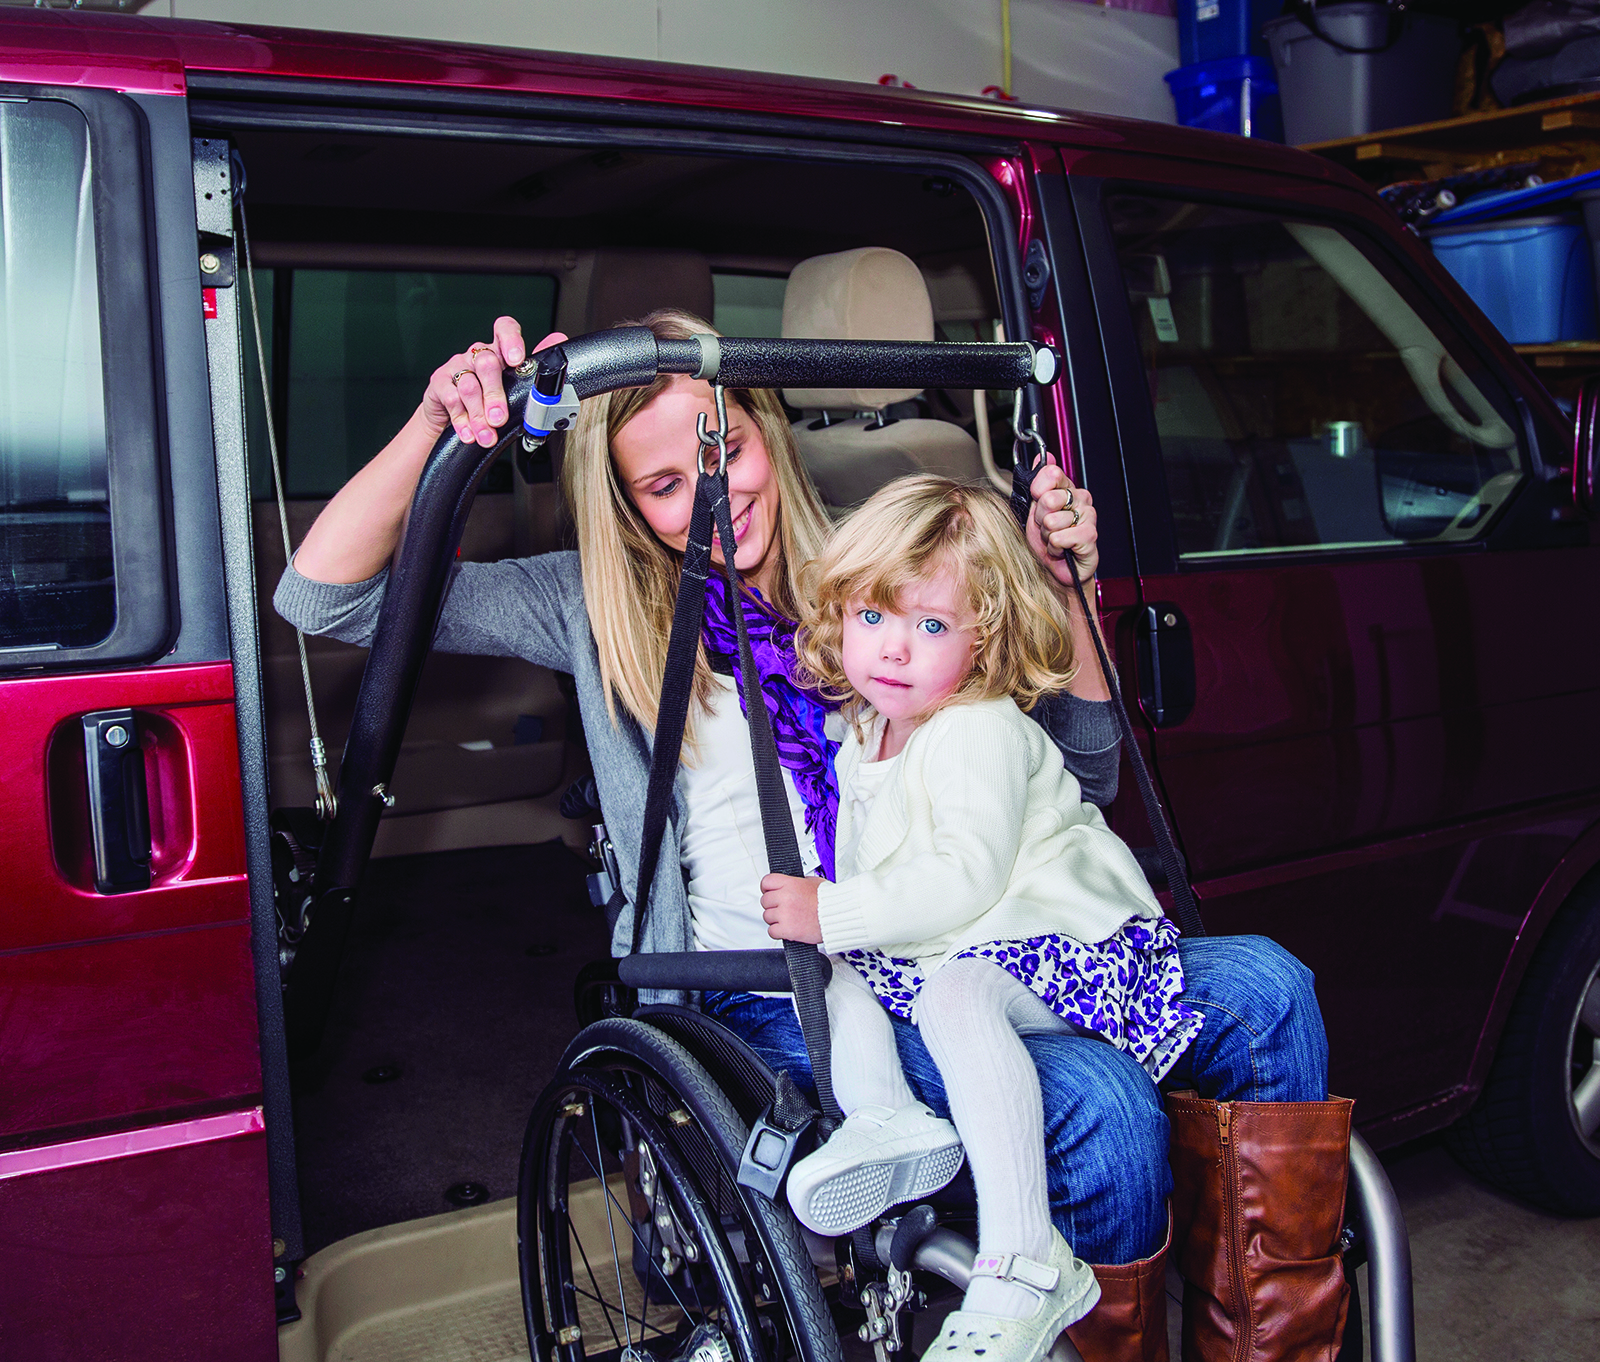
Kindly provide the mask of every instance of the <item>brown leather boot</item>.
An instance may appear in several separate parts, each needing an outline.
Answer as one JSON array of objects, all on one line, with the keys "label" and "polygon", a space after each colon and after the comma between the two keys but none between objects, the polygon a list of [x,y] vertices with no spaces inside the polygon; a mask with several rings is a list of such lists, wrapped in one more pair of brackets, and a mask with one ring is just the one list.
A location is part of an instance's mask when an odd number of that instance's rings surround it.
[{"label": "brown leather boot", "polygon": [[1171,1125],[1170,1158],[1174,1176],[1173,1211],[1179,1270],[1185,1281],[1182,1362],[1332,1362],[1341,1347],[1349,1296],[1338,1243],[1343,1223],[1352,1104],[1348,1099],[1301,1103],[1212,1102],[1189,1092],[1167,1095],[1166,1107]]},{"label": "brown leather boot", "polygon": [[1166,1243],[1150,1258],[1125,1265],[1091,1265],[1101,1289],[1101,1297],[1093,1310],[1065,1331],[1086,1362],[1168,1362],[1166,1263],[1172,1240],[1171,1215]]}]

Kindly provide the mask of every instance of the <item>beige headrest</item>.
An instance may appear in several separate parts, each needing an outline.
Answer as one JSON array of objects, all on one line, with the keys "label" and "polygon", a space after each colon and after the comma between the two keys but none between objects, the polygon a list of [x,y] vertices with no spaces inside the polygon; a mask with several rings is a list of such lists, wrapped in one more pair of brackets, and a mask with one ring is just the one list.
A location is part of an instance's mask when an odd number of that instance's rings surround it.
[{"label": "beige headrest", "polygon": [[710,267],[704,256],[688,252],[604,249],[596,252],[585,312],[584,332],[611,327],[622,320],[637,319],[654,310],[667,307],[680,308],[708,320],[714,311],[714,292]]},{"label": "beige headrest", "polygon": [[[932,341],[933,316],[927,288],[915,263],[901,252],[881,247],[868,247],[805,259],[791,272],[785,294],[782,328],[784,338]],[[922,389],[785,389],[788,403],[801,409],[872,410],[914,397]]]}]

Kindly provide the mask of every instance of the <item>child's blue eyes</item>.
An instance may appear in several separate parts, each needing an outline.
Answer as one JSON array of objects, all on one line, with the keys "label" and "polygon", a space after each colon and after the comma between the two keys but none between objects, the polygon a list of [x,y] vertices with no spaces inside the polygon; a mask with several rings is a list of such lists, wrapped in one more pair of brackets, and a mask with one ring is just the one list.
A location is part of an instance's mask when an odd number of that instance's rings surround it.
[{"label": "child's blue eyes", "polygon": [[[949,626],[940,620],[930,617],[918,621],[916,627],[930,636],[938,636],[948,631]],[[883,621],[882,611],[869,607],[859,611],[859,619],[867,626],[874,627]]]}]

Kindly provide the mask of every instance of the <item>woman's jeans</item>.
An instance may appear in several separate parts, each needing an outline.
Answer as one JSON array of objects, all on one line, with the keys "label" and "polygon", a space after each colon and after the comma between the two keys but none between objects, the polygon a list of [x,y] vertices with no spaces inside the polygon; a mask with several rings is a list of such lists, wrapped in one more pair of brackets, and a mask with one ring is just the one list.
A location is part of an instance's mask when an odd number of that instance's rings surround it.
[{"label": "woman's jeans", "polygon": [[[1024,1036],[1039,1071],[1043,1101],[1049,1187],[1055,1224],[1080,1258],[1092,1263],[1119,1264],[1147,1257],[1161,1246],[1166,1234],[1166,1201],[1171,1189],[1167,1123],[1158,1089],[1138,1063],[1103,1041],[1083,1036]],[[1327,1041],[1310,970],[1277,944],[1259,936],[1182,939],[1178,945],[1185,976],[1184,999],[1205,1015],[1205,1026],[1165,1080],[1168,1086],[1197,1089],[1202,1096],[1219,1100],[1282,1101],[1323,1100],[1327,1095]],[[708,992],[703,1008],[741,1037],[774,1069],[787,1068],[803,1089],[811,1086],[808,1060],[791,998]],[[894,1018],[900,1056],[911,1088],[941,1116],[950,1116],[942,1079],[913,1025]]]}]

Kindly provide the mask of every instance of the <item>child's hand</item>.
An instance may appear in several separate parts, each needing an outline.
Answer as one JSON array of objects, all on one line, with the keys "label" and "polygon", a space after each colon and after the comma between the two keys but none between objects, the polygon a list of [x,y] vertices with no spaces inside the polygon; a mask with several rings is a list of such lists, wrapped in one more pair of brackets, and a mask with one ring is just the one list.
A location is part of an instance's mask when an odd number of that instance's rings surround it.
[{"label": "child's hand", "polygon": [[769,935],[775,939],[821,944],[822,936],[818,913],[818,888],[822,880],[809,877],[795,877],[772,873],[761,879],[763,917],[769,925]]}]

